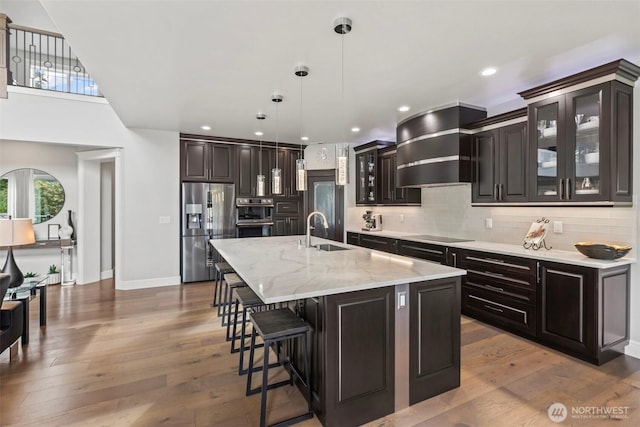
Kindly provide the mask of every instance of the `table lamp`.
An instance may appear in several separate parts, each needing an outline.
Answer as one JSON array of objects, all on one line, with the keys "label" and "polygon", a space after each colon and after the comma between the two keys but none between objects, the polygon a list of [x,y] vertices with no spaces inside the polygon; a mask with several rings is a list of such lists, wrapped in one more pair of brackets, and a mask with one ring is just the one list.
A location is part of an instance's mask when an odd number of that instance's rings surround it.
[{"label": "table lamp", "polygon": [[22,273],[15,262],[12,250],[14,246],[26,245],[35,243],[35,237],[31,218],[21,218],[13,219],[9,219],[0,219],[0,247],[7,247],[8,251],[6,261],[1,271],[6,274],[10,275],[10,280],[9,287],[18,287],[23,283],[24,277]]}]

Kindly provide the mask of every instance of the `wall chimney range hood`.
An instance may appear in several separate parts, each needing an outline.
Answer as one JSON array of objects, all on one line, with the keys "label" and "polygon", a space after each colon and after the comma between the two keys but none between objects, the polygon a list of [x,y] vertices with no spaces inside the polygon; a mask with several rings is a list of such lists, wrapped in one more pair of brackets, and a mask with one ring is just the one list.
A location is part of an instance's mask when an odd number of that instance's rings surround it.
[{"label": "wall chimney range hood", "polygon": [[486,108],[457,103],[420,113],[406,119],[397,125],[397,186],[402,187],[410,187],[431,186],[471,182],[471,130],[465,129],[466,125],[487,117]]}]

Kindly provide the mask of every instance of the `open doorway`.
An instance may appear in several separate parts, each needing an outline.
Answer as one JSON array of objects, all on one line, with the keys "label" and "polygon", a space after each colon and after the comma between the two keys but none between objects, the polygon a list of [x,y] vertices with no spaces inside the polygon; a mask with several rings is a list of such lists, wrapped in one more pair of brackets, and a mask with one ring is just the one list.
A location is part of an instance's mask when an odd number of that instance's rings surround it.
[{"label": "open doorway", "polygon": [[77,153],[78,157],[78,187],[79,197],[77,221],[78,230],[77,235],[77,251],[78,255],[77,284],[93,283],[105,278],[113,277],[116,289],[119,283],[119,275],[116,266],[121,266],[121,243],[118,238],[121,234],[119,230],[120,224],[118,220],[122,205],[119,201],[122,196],[121,174],[122,168],[121,149],[107,149],[81,152]]},{"label": "open doorway", "polygon": [[329,224],[329,229],[325,231],[320,217],[316,215],[312,219],[315,229],[310,233],[315,236],[341,242],[343,241],[344,224],[343,215],[344,217],[343,186],[336,186],[335,174],[335,170],[309,170],[307,173],[307,190],[305,194],[305,221],[309,212],[316,211],[320,211],[325,215]]}]

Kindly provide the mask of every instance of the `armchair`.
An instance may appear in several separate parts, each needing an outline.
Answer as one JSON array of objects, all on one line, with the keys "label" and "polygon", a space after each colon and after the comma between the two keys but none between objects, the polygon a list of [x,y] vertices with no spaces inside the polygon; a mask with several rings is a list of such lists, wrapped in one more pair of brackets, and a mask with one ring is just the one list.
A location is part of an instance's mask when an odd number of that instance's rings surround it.
[{"label": "armchair", "polygon": [[4,352],[7,348],[12,347],[10,351],[10,358],[14,358],[14,347],[17,353],[17,346],[13,346],[22,335],[24,327],[23,318],[23,312],[24,308],[22,302],[18,301],[3,301],[9,285],[10,280],[10,276],[5,274],[0,274],[0,349],[0,353]]}]

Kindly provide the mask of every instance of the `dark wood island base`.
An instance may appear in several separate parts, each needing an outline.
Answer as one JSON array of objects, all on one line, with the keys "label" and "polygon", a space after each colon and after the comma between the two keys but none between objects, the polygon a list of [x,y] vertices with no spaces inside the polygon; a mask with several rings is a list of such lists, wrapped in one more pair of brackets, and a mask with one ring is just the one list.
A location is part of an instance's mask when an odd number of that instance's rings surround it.
[{"label": "dark wood island base", "polygon": [[460,386],[460,277],[455,277],[305,299],[298,302],[300,314],[311,326],[310,344],[314,410],[324,426],[351,426],[366,423]]}]

